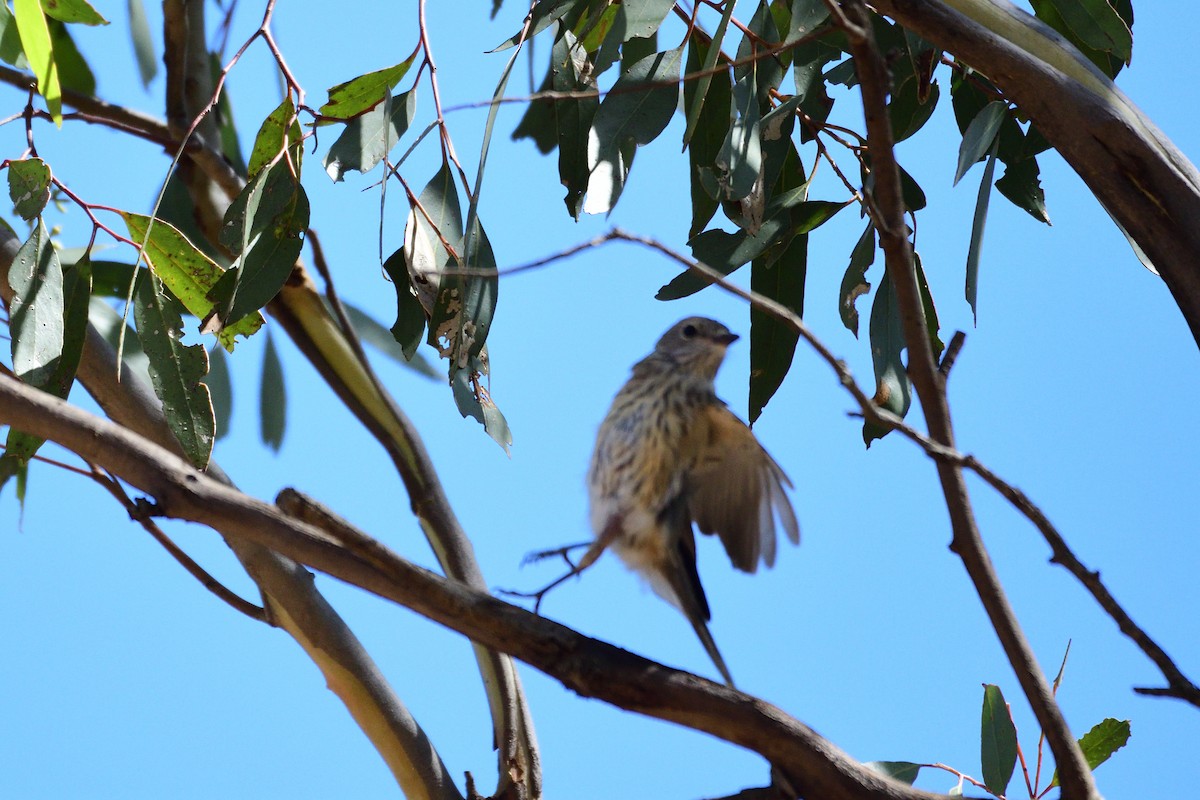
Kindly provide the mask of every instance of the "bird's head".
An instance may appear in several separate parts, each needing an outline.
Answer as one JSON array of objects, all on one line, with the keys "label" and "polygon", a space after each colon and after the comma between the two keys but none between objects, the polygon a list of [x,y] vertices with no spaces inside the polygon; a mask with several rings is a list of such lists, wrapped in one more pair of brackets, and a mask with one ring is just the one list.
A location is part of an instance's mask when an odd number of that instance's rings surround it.
[{"label": "bird's head", "polygon": [[722,324],[712,319],[697,316],[683,319],[670,328],[656,344],[655,353],[665,357],[677,364],[711,380],[715,375],[725,355],[727,347],[739,337]]}]

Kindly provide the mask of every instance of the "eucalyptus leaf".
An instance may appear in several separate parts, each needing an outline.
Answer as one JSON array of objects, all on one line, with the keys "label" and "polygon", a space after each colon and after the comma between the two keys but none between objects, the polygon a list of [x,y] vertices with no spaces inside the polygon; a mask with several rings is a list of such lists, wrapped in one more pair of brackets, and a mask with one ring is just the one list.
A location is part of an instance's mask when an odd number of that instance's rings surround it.
[{"label": "eucalyptus leaf", "polygon": [[984,782],[989,792],[998,795],[1004,795],[1015,768],[1017,757],[1017,744],[1016,731],[1000,688],[988,683],[984,688],[984,695],[981,724],[981,765]]},{"label": "eucalyptus leaf", "polygon": [[341,181],[347,171],[367,172],[374,168],[403,136],[414,118],[416,106],[416,89],[403,93],[349,121],[341,134],[331,147],[324,160],[324,165],[327,173],[334,182]]},{"label": "eucalyptus leaf", "polygon": [[51,171],[42,159],[35,157],[22,160],[11,161],[8,166],[9,193],[16,213],[25,220],[33,220],[41,214],[50,199]]},{"label": "eucalyptus leaf", "polygon": [[280,449],[286,429],[287,411],[286,389],[282,365],[272,337],[268,330],[262,365],[260,388],[260,435],[262,442],[276,452]]}]

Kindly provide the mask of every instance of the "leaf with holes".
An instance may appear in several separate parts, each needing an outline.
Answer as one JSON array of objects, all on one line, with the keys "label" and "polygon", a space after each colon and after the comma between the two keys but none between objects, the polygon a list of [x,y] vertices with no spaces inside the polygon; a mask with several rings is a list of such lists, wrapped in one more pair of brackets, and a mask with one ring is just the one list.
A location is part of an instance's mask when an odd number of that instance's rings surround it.
[{"label": "leaf with holes", "polygon": [[51,170],[40,158],[33,157],[28,159],[9,162],[8,173],[9,193],[17,215],[26,220],[34,220],[42,211],[50,199]]}]

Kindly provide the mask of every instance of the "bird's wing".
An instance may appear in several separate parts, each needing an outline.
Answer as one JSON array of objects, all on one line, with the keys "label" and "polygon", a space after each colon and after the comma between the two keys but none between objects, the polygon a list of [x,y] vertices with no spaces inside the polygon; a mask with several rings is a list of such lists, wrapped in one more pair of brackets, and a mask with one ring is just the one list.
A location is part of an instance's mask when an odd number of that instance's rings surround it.
[{"label": "bird's wing", "polygon": [[706,434],[699,458],[687,474],[687,492],[690,515],[702,532],[719,536],[734,566],[739,570],[754,573],[760,559],[769,567],[773,566],[776,552],[775,519],[777,515],[790,541],[799,543],[799,526],[784,489],[792,485],[783,470],[765,450],[747,426],[723,405],[706,407],[700,426]]}]

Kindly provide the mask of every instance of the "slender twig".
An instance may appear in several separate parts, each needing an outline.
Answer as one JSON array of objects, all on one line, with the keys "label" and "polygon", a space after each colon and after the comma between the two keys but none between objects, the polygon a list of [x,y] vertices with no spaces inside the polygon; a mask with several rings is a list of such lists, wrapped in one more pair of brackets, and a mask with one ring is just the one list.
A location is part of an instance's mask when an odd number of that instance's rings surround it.
[{"label": "slender twig", "polygon": [[186,553],[155,523],[147,509],[131,499],[117,479],[92,463],[90,477],[112,495],[125,509],[131,519],[137,522],[190,574],[206,589],[235,610],[256,621],[270,624],[265,610],[241,597],[220,582]]},{"label": "slender twig", "polygon": [[944,378],[948,376],[950,371],[953,367],[965,342],[966,334],[960,330],[954,333],[942,356],[939,366],[939,370]]}]

